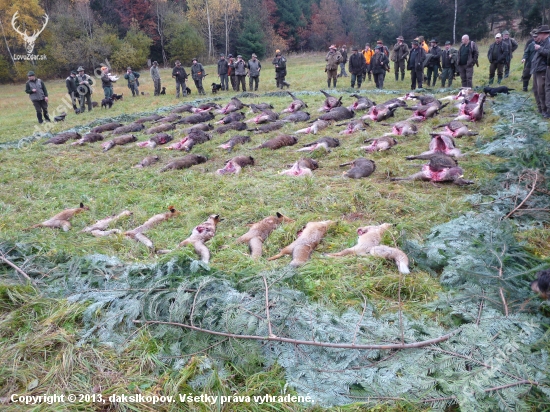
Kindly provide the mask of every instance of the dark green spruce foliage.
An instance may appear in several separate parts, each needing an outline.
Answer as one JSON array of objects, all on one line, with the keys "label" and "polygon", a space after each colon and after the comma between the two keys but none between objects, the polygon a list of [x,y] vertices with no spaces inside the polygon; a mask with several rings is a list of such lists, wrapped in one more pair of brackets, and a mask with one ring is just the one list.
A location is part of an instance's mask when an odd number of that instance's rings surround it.
[{"label": "dark green spruce foliage", "polygon": [[[338,313],[308,299],[305,294],[292,288],[294,270],[284,269],[256,274],[222,273],[211,270],[204,264],[173,255],[156,264],[126,264],[115,258],[98,255],[81,257],[47,254],[22,244],[0,244],[0,252],[36,280],[41,293],[87,304],[79,343],[99,343],[121,349],[133,339],[139,326],[133,320],[183,323],[214,331],[267,337],[270,323],[274,336],[319,342],[367,344],[411,343],[456,333],[445,341],[421,348],[400,350],[367,350],[327,348],[278,342],[231,339],[168,325],[150,325],[148,329],[159,346],[158,357],[177,369],[185,366],[192,355],[202,351],[199,368],[189,384],[197,390],[211,390],[216,377],[229,378],[229,364],[252,373],[277,363],[285,368],[287,383],[301,395],[309,394],[320,405],[340,405],[359,402],[372,406],[390,402],[443,411],[454,405],[465,411],[529,410],[528,397],[532,402],[547,403],[550,396],[550,384],[547,336],[548,320],[537,311],[538,302],[529,290],[529,281],[542,263],[528,254],[514,238],[515,215],[502,219],[512,206],[502,212],[481,204],[479,213],[470,213],[434,228],[423,244],[408,242],[404,247],[417,267],[438,274],[447,290],[437,301],[427,304],[425,313],[433,312],[433,317],[397,312],[379,312],[367,301],[362,307]],[[14,282],[18,275],[7,265],[0,263],[0,277]],[[531,149],[527,141],[516,149],[518,159]],[[503,97],[494,105],[509,104],[514,97]],[[534,155],[524,155],[530,166],[542,169],[540,164],[530,164]],[[498,189],[500,175],[486,186]],[[269,323],[266,308],[266,282],[269,296]]]},{"label": "dark green spruce foliage", "polygon": [[265,36],[257,19],[251,17],[243,22],[243,30],[237,41],[237,50],[248,60],[251,56],[254,52],[258,57],[258,59],[262,59],[265,55],[266,51],[264,40]]}]

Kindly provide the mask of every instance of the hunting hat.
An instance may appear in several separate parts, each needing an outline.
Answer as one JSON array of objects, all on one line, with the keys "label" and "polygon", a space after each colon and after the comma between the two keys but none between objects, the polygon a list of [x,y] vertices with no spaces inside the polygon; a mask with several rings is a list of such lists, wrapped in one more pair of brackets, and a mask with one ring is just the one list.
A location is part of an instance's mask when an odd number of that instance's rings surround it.
[{"label": "hunting hat", "polygon": [[242,55],[237,55],[237,58],[242,58]]},{"label": "hunting hat", "polygon": [[128,65],[127,70],[132,70],[130,66],[129,67]]},{"label": "hunting hat", "polygon": [[178,60],[176,60],[175,63],[177,65],[182,63]]},{"label": "hunting hat", "polygon": [[328,48],[331,49],[337,49],[335,45],[332,45]]},{"label": "hunting hat", "polygon": [[504,35],[509,35],[510,34],[509,31],[506,30],[501,33]]},{"label": "hunting hat", "polygon": [[220,53],[220,57],[224,57],[226,56],[222,53]]},{"label": "hunting hat", "polygon": [[550,27],[547,25],[542,25],[537,29],[537,33],[550,33]]},{"label": "hunting hat", "polygon": [[436,43],[437,45],[438,42],[435,38],[431,40],[430,39],[430,43]]},{"label": "hunting hat", "polygon": [[343,46],[342,44],[342,48],[346,48],[348,47],[344,44]]},{"label": "hunting hat", "polygon": [[78,72],[86,70],[81,66],[80,65],[77,69]]},{"label": "hunting hat", "polygon": [[159,62],[155,61],[154,60],[153,65],[158,65],[158,63]]},{"label": "hunting hat", "polygon": [[28,76],[35,76],[35,72],[33,71],[29,71],[27,75]]},{"label": "hunting hat", "polygon": [[531,37],[532,35],[533,37],[538,35],[538,33],[537,29],[533,29],[530,33]]},{"label": "hunting hat", "polygon": [[383,48],[382,46],[378,45],[375,47],[375,50],[379,50]]},{"label": "hunting hat", "polygon": [[450,41],[446,41],[445,44],[446,45],[451,45],[451,42]]},{"label": "hunting hat", "polygon": [[366,43],[365,46],[366,47],[370,47],[370,43]]},{"label": "hunting hat", "polygon": [[228,57],[231,58],[234,56],[232,54],[228,54]]},{"label": "hunting hat", "polygon": [[353,51],[358,51],[358,48],[357,47],[353,47],[352,50]]},{"label": "hunting hat", "polygon": [[197,61],[197,58],[193,58],[192,61]]},{"label": "hunting hat", "polygon": [[253,57],[257,57],[258,56],[254,53],[253,52],[251,56]]},{"label": "hunting hat", "polygon": [[404,40],[403,36],[400,36],[395,39],[397,40],[404,41]]},{"label": "hunting hat", "polygon": [[383,41],[381,40],[377,40],[377,44],[383,44]]},{"label": "hunting hat", "polygon": [[418,45],[419,43],[420,42],[416,39],[414,39],[411,43],[414,45]]},{"label": "hunting hat", "polygon": [[70,74],[72,74],[76,75],[77,73],[77,72],[73,70],[73,71],[70,72]]},{"label": "hunting hat", "polygon": [[497,33],[495,36],[495,38],[501,38],[502,37],[501,33]]}]

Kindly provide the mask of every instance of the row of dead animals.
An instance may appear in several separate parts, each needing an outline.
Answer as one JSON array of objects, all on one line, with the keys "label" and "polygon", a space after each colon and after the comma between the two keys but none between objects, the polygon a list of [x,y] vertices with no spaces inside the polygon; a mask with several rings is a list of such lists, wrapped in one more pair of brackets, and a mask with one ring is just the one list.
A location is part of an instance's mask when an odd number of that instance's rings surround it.
[{"label": "row of dead animals", "polygon": [[[336,253],[327,254],[326,256],[333,257],[352,255],[372,255],[394,260],[400,273],[409,274],[409,260],[406,254],[398,248],[380,245],[383,233],[392,226],[387,223],[376,226],[365,226],[357,229],[358,240],[356,245]],[[129,231],[123,232],[119,229],[108,229],[111,224],[121,218],[133,214],[126,210],[117,215],[109,216],[85,228],[81,231],[98,237],[121,233],[125,236],[142,243],[152,250],[159,254],[167,254],[171,250],[155,250],[153,242],[143,234],[163,221],[173,218],[181,213],[171,205],[168,212],[155,215],[139,226]],[[310,258],[312,253],[321,241],[329,228],[337,222],[326,220],[308,223],[298,233],[296,240],[267,260],[274,260],[286,255],[292,255],[291,266],[299,266],[307,262]],[[249,231],[238,238],[236,243],[248,243],[252,258],[256,259],[262,256],[263,244],[271,233],[283,222],[293,222],[293,220],[277,212],[275,216],[271,216],[251,225]],[[194,228],[190,236],[178,244],[178,248],[193,244],[196,252],[205,263],[209,263],[210,257],[210,252],[205,243],[214,237],[217,225],[221,220],[218,215],[210,215],[208,219]],[[71,228],[70,219],[80,213],[90,209],[81,203],[79,208],[66,209],[44,222],[31,226],[25,230],[41,227],[54,228],[60,228],[67,231]]]},{"label": "row of dead animals", "polygon": [[[394,260],[399,271],[404,274],[409,274],[409,260],[406,254],[400,249],[380,244],[384,232],[392,226],[387,223],[375,226],[364,226],[357,229],[358,239],[356,245],[338,252],[324,255],[330,257],[338,257],[350,255],[355,255],[359,256],[370,255]],[[334,221],[327,220],[307,223],[305,227],[298,232],[296,240],[267,260],[274,260],[287,255],[292,255],[291,266],[299,266],[306,263],[310,258],[312,253],[322,240],[330,226],[335,225]],[[271,216],[251,225],[249,231],[237,239],[236,243],[248,243],[252,258],[256,259],[262,256],[263,245],[270,234],[283,222],[294,222],[277,211],[276,216]],[[210,262],[210,252],[206,244],[215,235],[217,225],[220,221],[219,215],[211,215],[207,220],[194,228],[190,236],[178,244],[178,248],[193,244],[195,251],[206,264]],[[171,206],[168,212],[155,215],[139,226],[122,234],[127,237],[145,244],[150,250],[155,250],[152,241],[144,235],[146,231],[164,221],[177,216],[180,212]],[[67,209],[40,224],[34,225],[26,230],[39,227],[60,228],[67,232],[71,227],[69,220],[75,215],[90,209],[81,203],[79,208]],[[108,229],[109,225],[122,217],[128,216],[133,213],[126,210],[118,214],[102,219],[81,231],[96,236],[105,236],[122,233],[121,229]],[[531,282],[531,289],[545,299],[550,299],[550,270],[542,270],[537,273],[537,279]],[[168,249],[155,251],[161,254],[170,252]]]},{"label": "row of dead animals", "polygon": [[[422,121],[438,113],[445,105],[432,96],[421,96],[408,94],[401,98],[391,99],[381,105],[377,105],[366,97],[357,95],[351,95],[358,99],[350,108],[340,107],[342,96],[339,100],[325,93],[327,97],[324,106],[320,111],[328,111],[317,119],[312,126],[295,133],[315,133],[320,129],[329,126],[326,122],[346,120],[354,117],[356,110],[370,108],[369,114],[360,120],[370,119],[376,121],[382,121],[392,116],[398,107],[414,110],[414,114],[408,121]],[[191,105],[184,105],[177,108],[172,112],[195,111],[196,114],[183,118],[175,113],[168,116],[153,115],[140,118],[133,123],[125,126],[119,123],[111,123],[93,128],[90,133],[100,133],[111,130],[115,135],[142,131],[145,127],[143,123],[152,121],[163,124],[146,129],[146,134],[157,134],[175,129],[177,124],[198,124],[208,122],[215,117],[211,110],[219,106],[217,113],[229,114],[218,122],[225,125],[215,130],[220,134],[230,130],[247,130],[247,125],[241,121],[246,117],[243,112],[236,112],[246,106],[238,98],[234,98],[223,108],[215,103],[206,103],[196,108]],[[279,115],[270,110],[274,107],[266,103],[249,105],[254,112],[261,113],[245,122],[258,124],[267,122],[272,124],[250,130],[258,132],[269,132],[279,129],[287,122],[297,122],[309,120],[310,114],[299,110],[304,107],[308,107],[306,103],[290,94],[294,100],[288,108],[282,111],[293,114],[279,121]],[[478,94],[469,95],[471,103],[465,103],[461,109],[461,115],[454,120],[479,120],[483,112],[483,103],[485,99],[485,95],[480,99]],[[66,143],[71,137],[64,132],[45,142],[56,144]],[[364,127],[364,122],[355,122],[349,124],[347,129],[342,134],[350,133]],[[101,140],[102,136],[91,135],[76,144]],[[406,107],[406,99],[418,99],[422,104],[411,107]],[[212,125],[201,125],[199,129],[204,131],[212,130]],[[153,138],[151,144],[155,143]]]}]

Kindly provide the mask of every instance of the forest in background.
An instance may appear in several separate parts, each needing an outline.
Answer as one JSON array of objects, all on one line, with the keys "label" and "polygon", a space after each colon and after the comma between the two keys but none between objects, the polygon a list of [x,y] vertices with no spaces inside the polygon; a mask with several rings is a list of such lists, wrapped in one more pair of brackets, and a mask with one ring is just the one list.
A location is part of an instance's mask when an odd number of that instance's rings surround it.
[{"label": "forest in background", "polygon": [[[216,61],[220,53],[242,54],[247,59],[254,52],[261,59],[279,49],[287,53],[326,50],[330,44],[358,46],[381,39],[390,46],[400,34],[408,41],[418,36],[459,42],[462,34],[468,33],[473,40],[483,39],[492,31],[507,27],[513,36],[525,36],[533,27],[548,23],[549,10],[542,0],[378,0],[11,0],[0,0],[0,82],[23,81],[29,69],[37,70],[42,78],[65,77],[68,72],[82,64],[89,72],[106,62],[116,72],[130,66],[137,68],[146,67],[148,60],[157,60],[161,66],[170,67],[176,59],[182,60],[184,66],[189,66],[192,58],[197,56],[204,64]],[[21,60],[27,54],[21,33],[39,32],[43,28],[42,32],[37,36],[33,54],[47,57],[41,60]]]}]

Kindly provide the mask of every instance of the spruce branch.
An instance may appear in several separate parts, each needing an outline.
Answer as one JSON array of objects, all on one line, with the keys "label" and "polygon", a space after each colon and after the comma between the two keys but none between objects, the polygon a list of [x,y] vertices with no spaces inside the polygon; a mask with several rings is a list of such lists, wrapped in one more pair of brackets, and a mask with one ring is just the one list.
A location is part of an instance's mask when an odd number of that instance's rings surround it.
[{"label": "spruce branch", "polygon": [[269,309],[269,290],[266,278],[263,274],[262,277],[265,287],[265,304],[266,314],[268,329],[268,334],[270,338],[272,337],[276,337],[272,332],[272,328]]},{"label": "spruce branch", "polygon": [[28,280],[32,285],[36,287],[36,284],[34,280],[20,268],[12,262],[6,258],[4,254],[0,252],[0,260],[6,264],[11,267],[18,273]]},{"label": "spruce branch", "polygon": [[[537,182],[539,176],[538,171],[534,171],[534,172],[529,171],[521,175],[518,184],[522,179],[524,175],[527,175],[532,176],[534,173],[534,177],[531,179],[533,183],[530,191],[520,204],[517,206],[502,219],[503,220],[508,218],[521,208],[533,193],[534,192],[536,188]],[[519,190],[519,183],[518,185],[518,192]]]},{"label": "spruce branch", "polygon": [[155,324],[176,326],[196,331],[210,334],[238,339],[268,341],[290,343],[296,345],[318,346],[321,347],[346,349],[367,350],[372,349],[391,350],[404,349],[421,348],[445,341],[460,332],[461,328],[455,330],[447,334],[432,339],[406,344],[362,344],[358,345],[351,343],[338,343],[318,342],[294,339],[273,336],[243,335],[235,334],[227,332],[220,332],[182,323],[162,321],[151,321],[153,320],[144,321],[136,319],[132,321],[137,324]]}]

